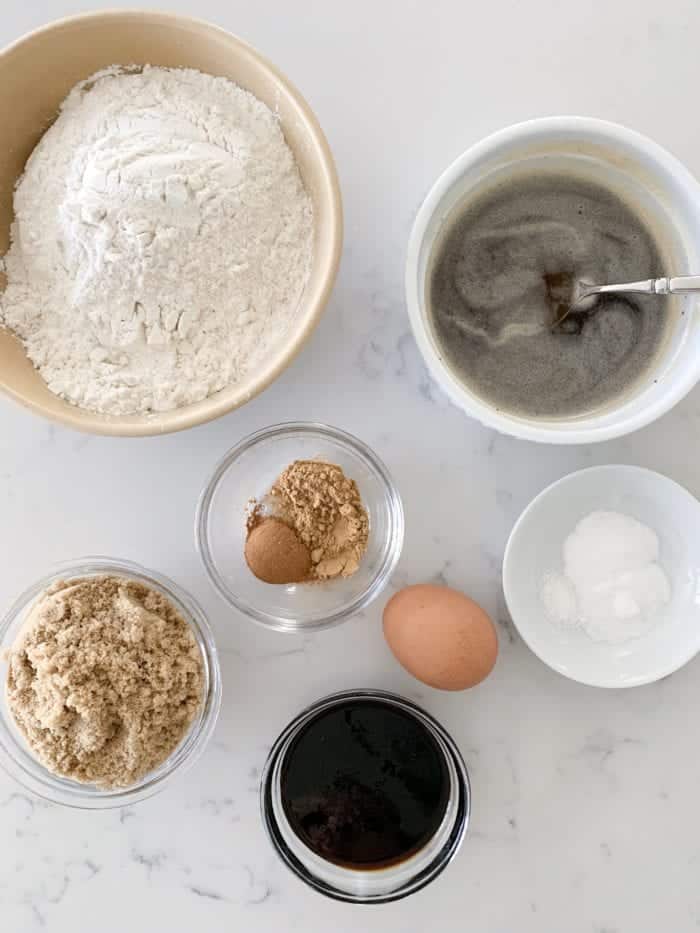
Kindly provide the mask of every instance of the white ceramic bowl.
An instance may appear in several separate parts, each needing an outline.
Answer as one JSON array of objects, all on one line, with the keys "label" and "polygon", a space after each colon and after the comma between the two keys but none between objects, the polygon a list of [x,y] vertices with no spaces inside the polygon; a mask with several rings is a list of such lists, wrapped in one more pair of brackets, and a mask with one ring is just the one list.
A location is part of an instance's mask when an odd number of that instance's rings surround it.
[{"label": "white ceramic bowl", "polygon": [[[542,491],[525,510],[512,530],[504,556],[503,581],[506,603],[513,622],[526,643],[542,661],[560,673],[578,682],[601,687],[628,687],[653,682],[677,670],[700,652],[700,504],[687,490],[665,476],[636,466],[610,465],[586,469],[567,476]],[[541,579],[549,571],[562,569],[562,544],[579,520],[594,510],[611,510],[628,514],[654,529],[660,540],[660,563],[671,582],[672,596],[654,627],[643,636],[618,644],[594,642],[581,629],[560,626],[548,619],[540,597]]]},{"label": "white ceramic bowl", "polygon": [[440,351],[426,309],[426,286],[433,246],[455,210],[493,182],[525,169],[573,170],[576,174],[610,187],[638,209],[655,231],[667,268],[658,274],[680,274],[700,271],[700,184],[678,160],[650,139],[616,124],[582,117],[553,117],[524,122],[495,133],[465,152],[442,174],[426,198],[416,218],[407,252],[406,289],[408,311],[416,340],[434,378],[456,405],[488,427],[517,437],[548,443],[588,443],[620,436],[644,426],[666,412],[688,392],[700,378],[700,321],[691,311],[698,299],[676,297],[669,307],[674,320],[671,334],[649,373],[621,399],[593,413],[570,419],[532,419],[500,411],[468,389],[452,370]]}]

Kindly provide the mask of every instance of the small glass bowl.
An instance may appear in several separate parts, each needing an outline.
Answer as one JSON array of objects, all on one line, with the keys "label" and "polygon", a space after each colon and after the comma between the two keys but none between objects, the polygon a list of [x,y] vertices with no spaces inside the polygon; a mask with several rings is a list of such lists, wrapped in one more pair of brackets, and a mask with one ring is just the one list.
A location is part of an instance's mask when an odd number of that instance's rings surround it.
[{"label": "small glass bowl", "polygon": [[[399,900],[423,888],[438,876],[455,857],[466,835],[471,811],[471,791],[467,769],[458,748],[448,733],[433,717],[405,698],[384,691],[356,689],[327,696],[304,710],[290,722],[273,745],[262,775],[260,790],[262,817],[267,834],[279,857],[308,886],[330,898],[358,904],[378,904]],[[448,800],[442,822],[431,839],[417,852],[398,864],[378,869],[353,869],[332,863],[322,858],[305,844],[294,832],[287,819],[282,801],[282,775],[286,755],[297,736],[308,723],[335,706],[343,704],[349,700],[360,702],[378,701],[397,708],[417,721],[428,730],[442,754],[449,780]]]},{"label": "small glass bowl", "polygon": [[[169,579],[131,562],[101,557],[88,557],[56,565],[54,570],[31,586],[19,597],[0,622],[0,766],[24,787],[41,797],[55,803],[82,809],[105,809],[130,805],[147,798],[162,790],[174,775],[194,763],[204,749],[214,729],[221,701],[221,681],[219,664],[213,636],[205,616],[193,598]],[[169,757],[157,768],[147,774],[133,786],[108,790],[71,780],[52,773],[35,758],[15,723],[8,707],[5,687],[9,662],[2,654],[11,648],[29,610],[39,596],[55,581],[98,576],[103,574],[119,576],[145,585],[159,592],[170,601],[189,625],[202,656],[204,678],[203,703],[187,734]]]},{"label": "small glass bowl", "polygon": [[[403,543],[404,519],[400,496],[385,466],[368,447],[354,437],[335,428],[313,423],[290,423],[273,426],[247,437],[226,454],[206,486],[199,502],[196,519],[197,547],[213,584],[225,600],[257,622],[279,631],[292,632],[315,630],[338,624],[366,607],[384,588],[399,559]],[[338,465],[356,482],[370,522],[368,548],[356,573],[351,577],[313,584],[270,585],[258,580],[247,566],[244,555],[247,510],[251,501],[264,498],[282,471],[298,459],[321,459]]]}]

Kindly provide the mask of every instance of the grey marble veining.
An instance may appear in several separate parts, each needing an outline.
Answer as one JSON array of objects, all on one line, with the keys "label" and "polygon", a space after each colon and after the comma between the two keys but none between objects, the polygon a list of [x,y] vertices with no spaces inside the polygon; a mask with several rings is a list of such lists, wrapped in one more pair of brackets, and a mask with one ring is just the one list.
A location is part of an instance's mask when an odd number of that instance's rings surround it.
[{"label": "grey marble veining", "polygon": [[[316,109],[337,157],[346,208],[346,247],[338,284],[326,316],[301,358],[265,394],[237,413],[186,434],[135,441],[85,437],[47,425],[5,401],[0,401],[0,602],[4,605],[54,561],[91,553],[128,557],[170,575],[195,594],[211,618],[221,653],[225,697],[217,730],[202,760],[157,798],[119,811],[79,813],[35,800],[0,773],[0,928],[9,933],[109,933],[193,930],[418,933],[431,929],[491,933],[683,933],[700,928],[700,841],[696,819],[700,766],[693,719],[700,700],[699,661],[658,684],[626,692],[601,692],[568,682],[545,668],[523,645],[507,618],[500,587],[502,549],[513,522],[532,496],[563,474],[589,464],[627,461],[663,471],[699,495],[700,392],[695,391],[666,418],[629,438],[589,448],[545,448],[500,437],[463,418],[430,380],[409,332],[403,301],[403,256],[412,218],[431,182],[452,158],[485,133],[516,120],[557,112],[590,114],[623,122],[655,137],[700,174],[700,150],[695,122],[680,119],[700,82],[697,42],[700,8],[694,0],[621,0],[552,6],[549,0],[481,4],[358,1],[350,7],[310,0],[231,5],[220,0],[171,0],[170,7],[213,20],[250,40],[289,73]],[[287,637],[260,630],[226,608],[207,583],[194,550],[192,526],[195,501],[211,466],[239,437],[262,426],[287,419],[322,419],[358,434],[387,461],[405,499],[407,527],[406,547],[391,588],[429,579],[460,587],[484,604],[498,622],[501,656],[493,676],[480,688],[461,695],[442,695],[413,681],[394,663],[381,637],[381,600],[352,622],[314,637]],[[327,901],[306,890],[277,860],[263,835],[258,806],[258,781],[269,747],[291,713],[324,693],[353,685],[371,685],[399,691],[427,707],[455,735],[470,768],[474,795],[472,829],[458,858],[438,881],[413,899],[379,908],[360,909]],[[83,6],[75,0],[36,0],[2,10],[0,42]]]}]

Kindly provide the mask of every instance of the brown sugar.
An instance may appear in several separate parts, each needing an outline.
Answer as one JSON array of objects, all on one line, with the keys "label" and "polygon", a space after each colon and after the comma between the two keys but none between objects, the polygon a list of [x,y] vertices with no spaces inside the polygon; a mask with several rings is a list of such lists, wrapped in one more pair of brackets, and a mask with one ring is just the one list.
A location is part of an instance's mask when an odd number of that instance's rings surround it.
[{"label": "brown sugar", "polygon": [[111,574],[56,582],[36,600],[10,652],[6,699],[14,720],[36,757],[53,773],[78,781],[108,788],[129,787],[168,758],[186,734],[201,706],[204,682],[202,656],[187,622],[161,593],[135,581]]}]

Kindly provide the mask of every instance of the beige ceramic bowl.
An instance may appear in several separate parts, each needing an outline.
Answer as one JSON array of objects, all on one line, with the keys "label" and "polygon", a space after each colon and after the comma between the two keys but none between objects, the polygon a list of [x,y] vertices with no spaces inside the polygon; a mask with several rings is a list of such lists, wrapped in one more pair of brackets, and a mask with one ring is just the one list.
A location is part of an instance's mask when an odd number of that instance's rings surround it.
[{"label": "beige ceramic bowl", "polygon": [[331,152],[316,118],[297,90],[263,57],[235,36],[207,23],[172,14],[134,11],[112,11],[68,18],[39,29],[15,42],[0,54],[0,255],[8,248],[14,186],[31,151],[55,117],[59,106],[75,83],[112,64],[144,64],[194,68],[206,73],[228,77],[279,112],[284,134],[295,155],[315,211],[315,251],[310,279],[286,340],[254,375],[242,384],[233,385],[196,404],[154,415],[106,416],[72,406],[50,392],[25,355],[21,344],[8,332],[0,327],[0,388],[17,401],[41,415],[85,432],[127,436],[150,435],[181,430],[210,420],[240,406],[267,387],[297,355],[320,318],[330,294],[339,263],[342,241],[342,212],[339,187]]}]

